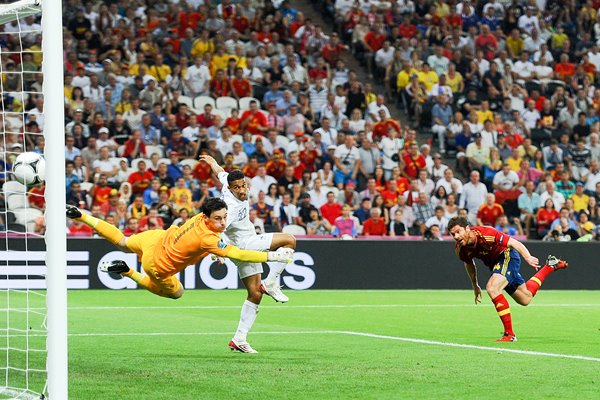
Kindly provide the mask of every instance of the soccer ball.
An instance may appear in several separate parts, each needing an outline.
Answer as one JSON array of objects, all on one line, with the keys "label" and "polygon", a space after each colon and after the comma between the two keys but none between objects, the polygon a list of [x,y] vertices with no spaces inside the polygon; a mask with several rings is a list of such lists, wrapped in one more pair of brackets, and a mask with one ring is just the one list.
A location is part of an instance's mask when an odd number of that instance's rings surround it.
[{"label": "soccer ball", "polygon": [[45,180],[45,159],[40,155],[33,152],[26,152],[21,154],[17,157],[13,166],[13,174],[16,180],[27,186],[39,184]]}]

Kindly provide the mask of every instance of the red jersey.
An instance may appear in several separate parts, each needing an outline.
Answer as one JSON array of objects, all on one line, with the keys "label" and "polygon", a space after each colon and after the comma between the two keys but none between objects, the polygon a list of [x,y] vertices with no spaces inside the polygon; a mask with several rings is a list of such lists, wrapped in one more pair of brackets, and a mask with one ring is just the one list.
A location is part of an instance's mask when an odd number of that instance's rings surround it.
[{"label": "red jersey", "polygon": [[459,258],[466,263],[472,263],[473,258],[478,258],[483,261],[485,265],[492,269],[499,259],[501,254],[508,249],[509,236],[491,227],[478,226],[474,226],[470,229],[476,234],[476,240],[474,245],[470,246],[462,246],[458,242],[454,248]]},{"label": "red jersey", "polygon": [[371,217],[364,222],[363,226],[363,230],[362,234],[365,235],[386,236],[387,232],[387,227],[382,217],[376,223]]},{"label": "red jersey", "polygon": [[254,113],[252,110],[248,110],[243,113],[241,117],[241,121],[245,121],[250,118],[246,126],[246,130],[253,134],[262,134],[262,131],[258,128],[267,126],[267,118],[262,112],[258,111]]},{"label": "red jersey", "polygon": [[425,158],[421,155],[417,155],[416,159],[414,159],[407,153],[403,158],[405,166],[404,170],[406,174],[411,178],[416,179],[420,170],[426,167],[426,162]]},{"label": "red jersey", "polygon": [[230,86],[231,86],[235,93],[239,98],[251,96],[252,92],[252,88],[248,80],[242,78],[242,79],[233,78],[230,82]]},{"label": "red jersey", "polygon": [[374,53],[375,52],[382,48],[383,43],[385,40],[385,36],[381,34],[376,33],[372,31],[369,31],[364,37],[364,42],[368,44]]},{"label": "red jersey", "polygon": [[320,209],[322,217],[328,220],[331,224],[335,224],[335,219],[341,215],[342,205],[336,202],[332,203],[326,203],[322,205]]},{"label": "red jersey", "polygon": [[499,204],[495,204],[491,207],[487,206],[487,204],[483,204],[479,209],[477,213],[477,217],[481,220],[484,225],[494,226],[498,217],[504,213],[503,207]]}]

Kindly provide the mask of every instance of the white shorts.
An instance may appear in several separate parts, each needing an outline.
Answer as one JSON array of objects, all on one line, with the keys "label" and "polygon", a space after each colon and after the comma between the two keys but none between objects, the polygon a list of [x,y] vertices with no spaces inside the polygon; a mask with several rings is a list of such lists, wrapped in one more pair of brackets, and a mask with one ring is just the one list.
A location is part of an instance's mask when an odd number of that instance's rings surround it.
[{"label": "white shorts", "polygon": [[[273,238],[274,233],[268,233],[266,234],[254,235],[250,236],[246,239],[243,238],[237,241],[239,243],[231,243],[244,250],[269,251]],[[262,263],[245,262],[236,260],[231,260],[238,268],[238,272],[241,279],[254,275],[262,274],[263,270]]]}]

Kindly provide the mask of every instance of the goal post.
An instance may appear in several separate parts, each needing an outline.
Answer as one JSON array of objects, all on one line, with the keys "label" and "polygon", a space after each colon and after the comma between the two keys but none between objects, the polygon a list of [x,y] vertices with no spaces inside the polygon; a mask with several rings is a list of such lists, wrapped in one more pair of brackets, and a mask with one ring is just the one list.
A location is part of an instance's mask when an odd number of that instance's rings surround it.
[{"label": "goal post", "polygon": [[67,291],[66,228],[65,206],[66,202],[65,181],[64,98],[63,68],[62,1],[45,0],[42,13],[43,85],[45,126],[44,133],[46,140],[45,150],[46,166],[46,186],[51,189],[46,191],[46,229],[47,301],[47,352],[48,392],[50,400],[68,399]]},{"label": "goal post", "polygon": [[[6,24],[0,35],[8,47],[0,49],[0,135],[0,160],[4,168],[1,172],[4,183],[1,192],[3,196],[0,222],[4,227],[0,257],[0,348],[0,369],[4,374],[0,379],[0,399],[42,399],[59,400],[68,399],[67,275],[65,203],[64,103],[63,72],[62,2],[53,0],[21,0],[0,6],[0,25]],[[30,208],[27,188],[11,179],[10,166],[20,151],[36,151],[43,154],[46,160],[45,214]],[[41,232],[45,240],[45,252],[31,244],[31,240],[38,240]],[[31,101],[43,97],[43,106]]]}]

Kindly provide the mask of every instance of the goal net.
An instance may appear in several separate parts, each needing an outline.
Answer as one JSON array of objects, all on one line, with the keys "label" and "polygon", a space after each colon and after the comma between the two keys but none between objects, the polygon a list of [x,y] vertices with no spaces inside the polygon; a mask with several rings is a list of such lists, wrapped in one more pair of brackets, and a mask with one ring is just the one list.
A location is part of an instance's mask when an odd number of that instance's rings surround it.
[{"label": "goal net", "polygon": [[[0,209],[0,399],[34,399],[59,398],[54,396],[48,396],[48,377],[50,368],[48,357],[49,341],[47,303],[49,295],[47,280],[46,244],[45,235],[52,233],[46,229],[47,216],[50,211],[46,206],[45,184],[27,187],[14,180],[11,170],[16,157],[23,152],[36,152],[44,156],[48,149],[46,143],[50,140],[47,113],[48,101],[44,101],[42,62],[43,56],[42,15],[40,0],[22,0],[0,6],[0,72],[1,105],[0,122],[0,180],[2,184]],[[62,103],[62,97],[53,101]],[[58,26],[62,25],[59,20],[55,22]],[[62,135],[62,130],[54,132]]]}]

